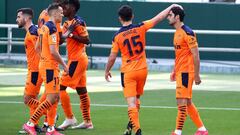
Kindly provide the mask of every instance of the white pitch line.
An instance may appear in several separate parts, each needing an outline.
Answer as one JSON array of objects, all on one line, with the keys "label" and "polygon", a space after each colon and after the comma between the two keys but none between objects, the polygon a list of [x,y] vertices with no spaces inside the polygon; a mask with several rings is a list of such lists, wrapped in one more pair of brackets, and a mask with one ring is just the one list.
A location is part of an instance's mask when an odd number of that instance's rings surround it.
[{"label": "white pitch line", "polygon": [[[203,110],[213,110],[228,111],[240,111],[240,108],[225,108],[209,107],[198,107],[198,109]],[[178,107],[164,106],[143,106],[142,104],[141,108],[145,108],[160,109],[175,109]],[[124,108],[128,106],[126,105],[121,105],[105,104],[91,104],[91,106],[104,107],[124,107]],[[13,101],[0,101],[0,104],[23,104],[23,102]],[[80,105],[77,103],[70,103],[75,106]]]}]

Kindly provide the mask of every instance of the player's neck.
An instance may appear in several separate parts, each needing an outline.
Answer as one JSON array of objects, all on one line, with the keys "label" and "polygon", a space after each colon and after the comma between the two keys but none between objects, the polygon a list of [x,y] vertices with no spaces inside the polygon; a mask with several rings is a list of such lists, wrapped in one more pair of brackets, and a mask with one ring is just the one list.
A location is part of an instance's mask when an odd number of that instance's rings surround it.
[{"label": "player's neck", "polygon": [[126,22],[122,22],[122,26],[127,26],[133,23],[131,22],[133,21],[128,21]]},{"label": "player's neck", "polygon": [[75,16],[75,14],[71,14],[73,15],[69,15],[68,18],[67,16],[68,20],[72,20]]},{"label": "player's neck", "polygon": [[53,25],[56,25],[56,22],[54,18],[49,18],[49,21],[51,21],[55,24]]},{"label": "player's neck", "polygon": [[32,21],[29,21],[28,23],[27,21],[24,27],[27,32],[28,30],[29,29],[31,25],[33,25]]},{"label": "player's neck", "polygon": [[177,22],[179,23],[175,23],[175,26],[174,24],[175,29],[179,29],[185,24],[182,22]]}]

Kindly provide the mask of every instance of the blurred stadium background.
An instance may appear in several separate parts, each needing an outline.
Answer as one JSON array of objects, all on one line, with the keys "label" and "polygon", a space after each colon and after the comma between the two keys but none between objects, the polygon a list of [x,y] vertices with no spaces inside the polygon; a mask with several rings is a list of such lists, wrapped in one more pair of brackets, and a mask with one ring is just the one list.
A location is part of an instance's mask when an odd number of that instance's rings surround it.
[{"label": "blurred stadium background", "polygon": [[[152,17],[165,8],[173,2],[177,2],[183,6],[186,12],[185,24],[189,25],[197,34],[200,49],[201,65],[203,84],[196,88],[194,100],[197,105],[201,107],[201,112],[211,135],[240,135],[239,123],[240,107],[239,101],[240,91],[240,20],[239,16],[240,10],[240,4],[239,0],[157,0],[103,1],[83,0],[78,14],[87,22],[92,45],[87,48],[87,52],[89,56],[88,88],[92,98],[92,107],[93,117],[96,129],[93,132],[89,131],[80,131],[84,134],[95,135],[114,135],[121,134],[127,120],[126,114],[125,104],[121,93],[109,91],[121,91],[119,72],[115,71],[112,83],[105,83],[103,70],[107,61],[111,46],[112,35],[117,31],[120,26],[117,17],[117,10],[120,5],[125,4],[129,4],[134,7],[135,17],[134,22],[140,22]],[[27,118],[22,98],[25,83],[26,65],[26,61],[23,42],[25,33],[22,29],[17,29],[16,21],[16,9],[24,7],[29,7],[33,8],[35,13],[34,22],[36,24],[38,16],[43,9],[47,7],[51,0],[0,0],[0,107],[0,117],[3,121],[0,126],[1,133],[8,135],[15,135]],[[146,86],[146,97],[143,98],[143,103],[146,107],[142,111],[141,118],[144,131],[143,133],[147,135],[161,135],[169,134],[174,127],[175,114],[176,114],[175,106],[174,83],[170,83],[168,79],[169,72],[172,68],[174,61],[174,54],[172,44],[173,33],[174,31],[165,20],[163,23],[159,24],[147,34],[147,55],[150,72]],[[184,134],[189,135],[194,132],[195,128],[188,120]],[[65,44],[60,49],[61,54],[66,58]],[[120,59],[118,59],[114,67],[117,70],[120,66]],[[72,102],[77,104],[78,100],[71,93]],[[70,131],[65,133],[74,135],[78,133],[77,131]],[[111,116],[112,119],[107,118],[108,125],[102,117]],[[64,119],[60,109],[60,122]],[[78,113],[78,106],[74,106],[74,111]],[[152,118],[150,114],[156,114],[156,119]],[[5,127],[10,124],[14,127]],[[78,119],[82,118],[79,114]],[[99,92],[105,91],[103,94]],[[117,122],[111,121],[113,119]]]}]

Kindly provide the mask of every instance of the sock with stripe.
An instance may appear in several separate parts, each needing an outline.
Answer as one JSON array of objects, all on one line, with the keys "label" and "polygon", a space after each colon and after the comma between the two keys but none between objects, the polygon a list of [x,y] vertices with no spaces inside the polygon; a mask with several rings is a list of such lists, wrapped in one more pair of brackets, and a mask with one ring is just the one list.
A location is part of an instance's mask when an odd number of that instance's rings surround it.
[{"label": "sock with stripe", "polygon": [[48,100],[46,100],[42,102],[37,108],[32,116],[31,115],[30,121],[35,124],[37,124],[38,121],[43,114],[43,112],[49,109],[52,105]]},{"label": "sock with stripe", "polygon": [[185,120],[186,120],[187,114],[187,105],[178,105],[178,112],[176,122],[176,128],[175,133],[178,134],[179,134],[179,130],[181,132],[183,128]]},{"label": "sock with stripe", "polygon": [[39,101],[37,99],[31,98],[26,105],[29,107],[30,111],[30,115],[31,117],[34,113],[34,112],[38,106],[39,105]]},{"label": "sock with stripe", "polygon": [[79,95],[80,99],[80,107],[82,114],[83,119],[85,123],[89,123],[87,122],[91,121],[90,112],[90,98],[88,94],[89,93],[83,93],[85,94],[81,94]]},{"label": "sock with stripe", "polygon": [[133,127],[133,129],[135,133],[140,129],[139,114],[137,107],[129,107],[128,109],[128,113],[129,119]]}]

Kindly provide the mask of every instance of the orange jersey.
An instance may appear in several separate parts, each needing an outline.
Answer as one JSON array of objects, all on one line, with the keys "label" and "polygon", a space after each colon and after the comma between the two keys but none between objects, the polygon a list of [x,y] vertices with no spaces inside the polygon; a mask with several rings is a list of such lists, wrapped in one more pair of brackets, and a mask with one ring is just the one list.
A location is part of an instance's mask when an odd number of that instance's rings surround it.
[{"label": "orange jersey", "polygon": [[121,72],[125,73],[126,72],[133,71],[145,68],[147,68],[146,56],[145,52],[145,48],[146,44],[145,37],[147,30],[148,30],[153,27],[153,25],[151,21],[145,21],[145,22],[138,24],[129,24],[131,25],[121,27],[119,31],[114,35],[112,43],[112,47],[111,52],[119,53],[118,52],[120,49],[122,60]]},{"label": "orange jersey", "polygon": [[196,40],[196,35],[188,26],[184,25],[179,29],[177,29],[174,35],[174,39],[175,57],[175,71],[176,73],[185,72],[194,72],[194,65],[193,56],[191,52],[191,48],[198,47],[197,38]]},{"label": "orange jersey", "polygon": [[[49,16],[47,12],[47,9],[46,9],[42,11],[39,16],[38,21],[38,27],[41,28],[45,23],[49,21]],[[61,27],[61,23],[57,23],[56,26],[58,34],[59,33],[61,33],[62,32]],[[60,41],[60,37],[59,39],[56,40]]]},{"label": "orange jersey", "polygon": [[35,50],[35,45],[37,40],[38,34],[37,30],[39,29],[34,25],[31,25],[27,31],[24,42],[25,44],[25,49],[27,60],[28,66],[28,70],[34,71],[38,71],[39,61],[40,59],[36,51]]},{"label": "orange jersey", "polygon": [[[79,55],[80,57],[82,53],[85,52],[85,44],[79,42],[71,38],[67,38],[66,43],[67,41],[67,47],[66,45],[67,49],[68,59],[75,60],[79,59]],[[76,23],[76,21],[80,24],[78,25],[77,25],[72,33],[72,34],[85,37],[86,36],[88,36],[88,32],[86,28],[86,24],[79,16],[75,16],[74,19],[70,20],[64,22],[63,27],[63,33],[65,33],[70,25]]]},{"label": "orange jersey", "polygon": [[55,46],[55,49],[59,50],[59,43],[57,41],[58,36],[56,27],[52,21],[48,21],[42,26],[39,32],[39,42],[41,46],[41,52],[40,67],[55,69],[58,69],[58,63],[53,57],[50,52],[50,46]]}]

